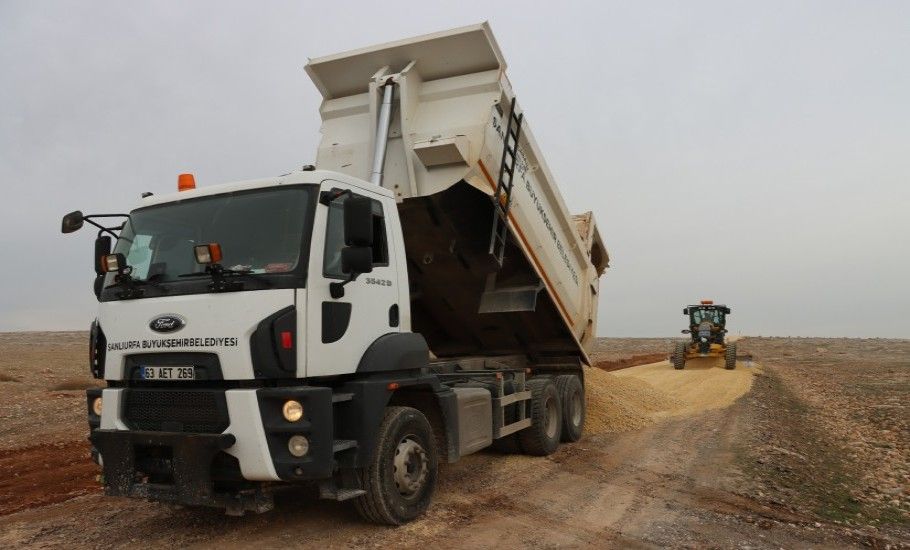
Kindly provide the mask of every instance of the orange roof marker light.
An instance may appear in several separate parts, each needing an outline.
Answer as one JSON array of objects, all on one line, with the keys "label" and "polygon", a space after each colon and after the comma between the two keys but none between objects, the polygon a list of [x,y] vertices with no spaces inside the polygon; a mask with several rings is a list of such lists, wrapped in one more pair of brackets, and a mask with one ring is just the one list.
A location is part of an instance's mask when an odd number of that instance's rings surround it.
[{"label": "orange roof marker light", "polygon": [[713,305],[713,300],[701,300],[701,304],[704,305]]},{"label": "orange roof marker light", "polygon": [[187,174],[179,174],[178,179],[178,191],[183,191],[192,190],[196,188],[195,180],[193,174],[185,173]]}]

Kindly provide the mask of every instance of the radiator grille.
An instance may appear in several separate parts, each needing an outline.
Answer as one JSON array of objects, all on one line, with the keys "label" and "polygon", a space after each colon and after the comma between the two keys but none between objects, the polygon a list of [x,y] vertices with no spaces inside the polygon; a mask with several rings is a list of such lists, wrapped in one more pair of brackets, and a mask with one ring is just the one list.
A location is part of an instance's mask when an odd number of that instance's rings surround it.
[{"label": "radiator grille", "polygon": [[221,433],[229,426],[229,419],[224,392],[219,390],[180,390],[158,389],[127,389],[125,393],[125,401],[123,411],[123,418],[128,427],[133,430],[199,433]]}]

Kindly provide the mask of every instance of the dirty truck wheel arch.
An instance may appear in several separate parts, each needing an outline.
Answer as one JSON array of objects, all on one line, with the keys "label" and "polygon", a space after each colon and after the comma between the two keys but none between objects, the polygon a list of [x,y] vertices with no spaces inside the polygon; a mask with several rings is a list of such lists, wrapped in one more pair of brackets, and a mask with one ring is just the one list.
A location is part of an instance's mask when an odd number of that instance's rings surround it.
[{"label": "dirty truck wheel arch", "polygon": [[415,370],[429,365],[429,349],[425,338],[420,334],[408,332],[402,333],[390,333],[379,337],[369,346],[362,356],[357,368],[357,373],[366,373]]}]

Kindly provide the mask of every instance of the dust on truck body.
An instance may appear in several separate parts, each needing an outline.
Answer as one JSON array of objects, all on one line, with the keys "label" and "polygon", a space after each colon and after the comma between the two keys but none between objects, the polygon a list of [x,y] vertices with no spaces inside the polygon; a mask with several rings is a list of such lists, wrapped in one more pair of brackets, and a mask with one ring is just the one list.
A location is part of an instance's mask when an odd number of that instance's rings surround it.
[{"label": "dust on truck body", "polygon": [[598,284],[608,259],[591,213],[570,216],[505,77],[505,64],[487,23],[312,60],[305,68],[322,94],[322,135],[316,165],[278,177],[199,188],[185,175],[176,194],[145,196],[120,226],[105,225],[106,215],[67,214],[64,233],[88,223],[99,229],[95,249],[99,311],[90,336],[91,369],[108,387],[87,392],[93,456],[102,467],[106,494],[226,508],[231,513],[269,510],[273,491],[290,483],[317,482],[322,499],[351,500],[366,519],[396,525],[418,517],[430,504],[439,464],[490,446],[542,456],[581,437],[584,419],[583,372],[595,333]]}]

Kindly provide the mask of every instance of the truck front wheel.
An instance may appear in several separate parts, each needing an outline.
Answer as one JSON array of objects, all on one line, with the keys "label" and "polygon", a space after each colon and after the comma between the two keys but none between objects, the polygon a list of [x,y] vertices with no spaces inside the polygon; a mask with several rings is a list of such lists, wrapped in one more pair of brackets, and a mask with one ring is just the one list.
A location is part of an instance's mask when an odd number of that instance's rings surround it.
[{"label": "truck front wheel", "polygon": [[560,443],[562,428],[562,406],[557,388],[550,378],[531,378],[525,386],[531,391],[530,410],[532,425],[518,432],[520,444],[524,452],[531,455],[542,456],[549,455],[556,451]]},{"label": "truck front wheel", "polygon": [[377,445],[371,464],[359,470],[360,486],[367,492],[355,501],[356,508],[363,518],[375,523],[399,525],[415,519],[426,511],[432,499],[437,479],[438,456],[431,427],[425,416],[419,410],[409,407],[388,407],[378,432]]}]

